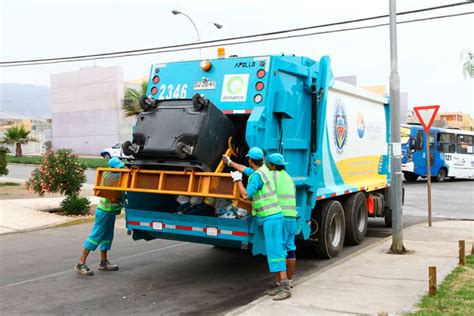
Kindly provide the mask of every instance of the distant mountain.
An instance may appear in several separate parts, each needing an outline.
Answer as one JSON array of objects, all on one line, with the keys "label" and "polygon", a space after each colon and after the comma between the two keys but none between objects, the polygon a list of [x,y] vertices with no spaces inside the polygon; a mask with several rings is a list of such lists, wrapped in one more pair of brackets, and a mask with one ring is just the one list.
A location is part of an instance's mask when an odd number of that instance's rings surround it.
[{"label": "distant mountain", "polygon": [[6,83],[4,84],[0,84],[0,111],[16,113],[23,115],[30,118],[43,119],[51,118],[50,88],[46,86],[42,86],[27,84]]}]

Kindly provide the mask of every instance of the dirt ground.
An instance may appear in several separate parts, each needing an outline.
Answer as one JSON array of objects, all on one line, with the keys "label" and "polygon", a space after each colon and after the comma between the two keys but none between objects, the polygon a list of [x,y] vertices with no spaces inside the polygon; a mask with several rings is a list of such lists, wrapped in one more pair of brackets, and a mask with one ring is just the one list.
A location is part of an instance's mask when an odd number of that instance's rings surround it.
[{"label": "dirt ground", "polygon": [[[22,184],[18,186],[0,186],[0,200],[13,199],[23,199],[40,198],[45,198],[58,197],[65,196],[58,193],[47,193],[42,197],[41,197],[36,193],[28,191],[25,184]],[[83,189],[80,194],[84,196],[89,196],[93,195],[92,190],[88,189]]]}]

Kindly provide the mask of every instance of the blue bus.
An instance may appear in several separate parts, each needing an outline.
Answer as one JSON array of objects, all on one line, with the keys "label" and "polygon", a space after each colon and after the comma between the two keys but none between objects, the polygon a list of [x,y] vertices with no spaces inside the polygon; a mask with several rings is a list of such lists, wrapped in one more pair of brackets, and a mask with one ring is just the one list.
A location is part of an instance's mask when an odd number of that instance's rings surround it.
[{"label": "blue bus", "polygon": [[[442,182],[448,177],[453,178],[466,179],[470,179],[474,178],[474,132],[453,129],[431,128],[429,136],[431,175],[435,181]],[[424,129],[419,125],[403,125],[401,128],[402,150],[402,169],[406,181],[415,181],[420,177],[427,177],[426,150],[426,137]]]}]

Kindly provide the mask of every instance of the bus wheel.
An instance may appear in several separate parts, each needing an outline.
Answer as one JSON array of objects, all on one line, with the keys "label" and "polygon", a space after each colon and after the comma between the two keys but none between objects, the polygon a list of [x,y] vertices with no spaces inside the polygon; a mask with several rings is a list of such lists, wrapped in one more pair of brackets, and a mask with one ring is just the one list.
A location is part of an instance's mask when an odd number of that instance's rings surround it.
[{"label": "bus wheel", "polygon": [[437,176],[435,177],[435,181],[438,182],[444,182],[446,180],[447,172],[445,168],[440,168],[440,169]]},{"label": "bus wheel", "polygon": [[344,204],[345,218],[345,241],[347,244],[356,245],[361,243],[365,236],[367,231],[368,212],[367,207],[367,202],[364,193],[359,192],[354,194],[353,194],[348,198]]},{"label": "bus wheel", "polygon": [[338,201],[329,200],[324,202],[321,209],[317,211],[315,219],[319,227],[315,234],[314,241],[312,242],[313,250],[318,257],[329,259],[337,256],[341,251],[343,246],[345,231],[345,223],[343,207]]},{"label": "bus wheel", "polygon": [[417,180],[419,176],[417,174],[409,172],[404,172],[403,174],[406,181],[409,182],[413,182],[417,181]]}]

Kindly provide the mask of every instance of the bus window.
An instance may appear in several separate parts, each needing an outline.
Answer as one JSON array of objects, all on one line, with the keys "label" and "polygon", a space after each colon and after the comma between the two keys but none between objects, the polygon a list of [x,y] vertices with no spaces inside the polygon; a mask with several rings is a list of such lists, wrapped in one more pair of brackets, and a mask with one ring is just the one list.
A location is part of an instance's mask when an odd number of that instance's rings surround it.
[{"label": "bus window", "polygon": [[[424,142],[423,131],[418,131],[416,135],[415,144],[415,150],[423,150],[424,146]],[[430,151],[433,152],[434,148],[435,140],[435,134],[430,133],[429,140]]]},{"label": "bus window", "polygon": [[401,143],[405,144],[408,143],[408,142],[410,138],[410,128],[405,127],[401,127],[401,134],[400,132],[401,139]]},{"label": "bus window", "polygon": [[423,150],[423,131],[419,130],[416,135],[415,142],[415,150]]},{"label": "bus window", "polygon": [[429,136],[429,140],[430,152],[432,152],[433,154],[435,147],[434,148],[435,141],[435,134],[430,133]]},{"label": "bus window", "polygon": [[439,152],[446,153],[455,153],[456,141],[455,136],[456,135],[451,133],[447,133],[440,132],[437,136],[437,149]]},{"label": "bus window", "polygon": [[461,154],[471,154],[473,153],[474,141],[474,137],[470,135],[466,135],[458,134],[457,137],[457,152]]}]

